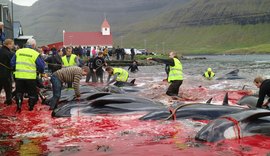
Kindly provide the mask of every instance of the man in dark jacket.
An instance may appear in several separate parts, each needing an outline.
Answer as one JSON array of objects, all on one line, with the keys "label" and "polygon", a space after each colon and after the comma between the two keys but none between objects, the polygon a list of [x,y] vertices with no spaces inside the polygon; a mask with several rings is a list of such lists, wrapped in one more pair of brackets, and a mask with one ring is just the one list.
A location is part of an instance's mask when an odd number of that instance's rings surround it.
[{"label": "man in dark jacket", "polygon": [[6,95],[6,97],[5,104],[9,105],[12,104],[12,73],[10,61],[14,54],[15,53],[11,52],[11,48],[12,50],[14,46],[14,41],[10,39],[6,39],[3,43],[3,46],[0,50],[0,87],[0,93],[3,88],[4,88]]},{"label": "man in dark jacket", "polygon": [[270,104],[270,99],[268,99],[268,101],[264,103],[265,96],[267,95],[269,98],[270,94],[270,79],[263,79],[263,78],[259,76],[255,78],[253,82],[258,89],[259,87],[259,99],[258,99],[256,107],[258,108],[267,107],[268,107],[269,102]]},{"label": "man in dark jacket", "polygon": [[54,56],[48,57],[49,58],[45,59],[45,63],[46,62],[48,63],[48,67],[51,71],[53,73],[58,70],[62,68],[63,63],[61,58],[63,54],[63,53],[62,49],[59,49],[57,54],[53,55]]},{"label": "man in dark jacket", "polygon": [[100,80],[100,82],[103,83],[103,77],[104,69],[103,71],[102,67],[107,65],[103,57],[103,52],[99,52],[97,57],[95,59],[94,57],[93,66],[94,77],[96,77],[96,78],[97,83],[99,78]]},{"label": "man in dark jacket", "polygon": [[134,60],[135,52],[134,48],[131,48],[130,52],[131,50],[131,60]]},{"label": "man in dark jacket", "polygon": [[95,55],[92,55],[94,56],[90,58],[88,63],[89,71],[86,77],[86,82],[88,83],[91,77],[92,81],[92,82],[96,82],[97,80],[96,81],[96,76],[94,74],[93,67]]}]

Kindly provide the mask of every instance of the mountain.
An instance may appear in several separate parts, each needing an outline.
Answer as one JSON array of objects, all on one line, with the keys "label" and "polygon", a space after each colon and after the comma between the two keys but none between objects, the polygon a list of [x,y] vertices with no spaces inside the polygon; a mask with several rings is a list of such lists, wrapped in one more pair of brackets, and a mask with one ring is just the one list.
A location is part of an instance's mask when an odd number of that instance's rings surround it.
[{"label": "mountain", "polygon": [[[171,5],[177,2],[177,0],[173,0],[168,3],[163,0],[148,0],[146,4],[144,0],[90,0],[92,1],[78,0],[75,1],[71,0],[40,0],[31,7],[26,7],[22,10],[18,10],[14,11],[15,20],[20,20],[23,26],[26,33],[30,34],[34,34],[38,38],[40,42],[47,43],[62,40],[62,30],[71,31],[100,31],[100,26],[104,18],[104,13],[112,26],[112,32],[118,33],[113,30],[119,27],[128,25],[131,23],[146,20],[154,16],[158,13],[169,9]],[[184,2],[187,0],[179,0]]]},{"label": "mountain", "polygon": [[33,34],[37,39],[39,44],[46,44],[54,42],[62,41],[62,31],[99,31],[105,15],[111,25],[114,38],[115,46],[122,44],[125,48],[133,46],[140,48],[145,48],[159,52],[171,50],[175,50],[184,53],[202,53],[219,52],[234,49],[269,44],[270,32],[270,13],[269,9],[270,5],[270,0],[224,0],[220,1],[214,0],[121,0],[75,0],[40,0],[30,7],[22,7],[18,6],[14,7],[14,14],[15,20],[21,20],[25,34]]}]

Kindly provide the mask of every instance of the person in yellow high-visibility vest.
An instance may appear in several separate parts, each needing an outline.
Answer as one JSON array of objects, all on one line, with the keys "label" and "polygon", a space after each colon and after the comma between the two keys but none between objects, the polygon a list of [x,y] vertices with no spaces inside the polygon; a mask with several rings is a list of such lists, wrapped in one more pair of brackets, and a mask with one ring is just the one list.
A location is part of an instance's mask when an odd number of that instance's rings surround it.
[{"label": "person in yellow high-visibility vest", "polygon": [[[128,71],[125,70],[121,68],[118,68],[106,67],[106,69],[105,69],[108,73],[109,74],[107,82],[107,85],[109,85],[113,83],[115,84],[113,85],[120,87],[124,85],[124,83],[125,85],[127,81],[129,76]],[[111,76],[113,76],[112,80],[110,80]]]},{"label": "person in yellow high-visibility vest", "polygon": [[14,69],[15,66],[15,73],[14,71],[16,82],[16,95],[17,111],[21,111],[21,106],[23,97],[23,93],[28,93],[29,99],[28,103],[29,107],[29,110],[32,111],[34,107],[34,106],[38,100],[38,95],[36,87],[37,87],[36,79],[37,77],[37,72],[38,70],[40,74],[44,72],[45,64],[44,60],[41,58],[40,53],[33,49],[37,48],[36,47],[36,43],[35,39],[31,38],[27,40],[27,47],[18,50],[11,60],[11,65]]},{"label": "person in yellow high-visibility vest", "polygon": [[172,96],[178,96],[179,90],[180,87],[183,81],[183,76],[182,65],[180,61],[177,57],[176,52],[170,52],[169,54],[169,58],[171,59],[164,59],[154,58],[150,57],[146,59],[164,63],[165,64],[169,66],[168,81],[170,84],[166,92],[167,95]]},{"label": "person in yellow high-visibility vest", "polygon": [[66,55],[62,57],[62,60],[64,67],[74,66],[79,65],[79,63],[77,59],[77,56],[74,54],[72,54],[72,47],[66,47]]},{"label": "person in yellow high-visibility vest", "polygon": [[207,70],[203,75],[206,79],[211,80],[212,80],[215,75],[215,73],[211,70],[213,69],[209,68]]},{"label": "person in yellow high-visibility vest", "polygon": [[[80,63],[79,62],[76,55],[74,54],[72,54],[72,47],[70,46],[71,47],[66,47],[66,55],[62,57],[63,66],[65,67],[78,66],[79,66]],[[72,83],[67,83],[67,87],[70,88],[72,88]]]}]

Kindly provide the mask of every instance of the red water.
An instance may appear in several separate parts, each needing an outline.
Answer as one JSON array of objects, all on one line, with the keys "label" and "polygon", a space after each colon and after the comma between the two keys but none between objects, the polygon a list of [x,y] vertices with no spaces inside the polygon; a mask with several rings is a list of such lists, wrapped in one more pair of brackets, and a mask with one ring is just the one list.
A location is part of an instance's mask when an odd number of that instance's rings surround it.
[{"label": "red water", "polygon": [[[217,155],[266,155],[270,153],[270,137],[258,136],[247,137],[240,140],[227,140],[213,144],[198,142],[193,139],[196,133],[195,128],[191,125],[176,121],[142,121],[136,120],[145,113],[140,113],[116,115],[103,115],[83,117],[59,118],[52,118],[48,106],[37,104],[33,112],[29,112],[26,104],[23,105],[23,109],[21,113],[15,113],[16,107],[14,104],[10,107],[0,103],[0,155],[91,155],[99,156],[110,155],[175,155],[198,155],[202,156]],[[230,103],[233,103],[247,93],[240,91],[229,91]],[[185,94],[187,95],[193,91],[204,95],[211,95],[215,91],[211,91],[201,88],[194,88]],[[217,101],[222,101],[224,94],[215,92],[215,99]],[[198,97],[194,97],[188,96],[190,101],[194,98],[196,100],[202,100]],[[207,96],[203,96],[203,100],[209,98]]]}]

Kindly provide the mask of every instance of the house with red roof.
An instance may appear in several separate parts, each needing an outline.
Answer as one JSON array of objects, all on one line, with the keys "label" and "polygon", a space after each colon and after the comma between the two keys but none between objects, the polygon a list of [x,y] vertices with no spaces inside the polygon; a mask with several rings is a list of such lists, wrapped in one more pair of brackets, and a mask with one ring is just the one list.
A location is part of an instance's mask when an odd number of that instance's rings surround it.
[{"label": "house with red roof", "polygon": [[106,18],[105,18],[101,26],[101,31],[99,32],[69,32],[63,31],[63,46],[73,46],[73,47],[77,46],[81,46],[86,47],[86,46],[91,47],[98,46],[103,47],[108,46],[106,47],[111,48],[113,45],[113,40],[112,35],[110,31],[110,25]]}]

